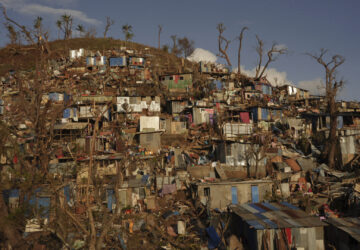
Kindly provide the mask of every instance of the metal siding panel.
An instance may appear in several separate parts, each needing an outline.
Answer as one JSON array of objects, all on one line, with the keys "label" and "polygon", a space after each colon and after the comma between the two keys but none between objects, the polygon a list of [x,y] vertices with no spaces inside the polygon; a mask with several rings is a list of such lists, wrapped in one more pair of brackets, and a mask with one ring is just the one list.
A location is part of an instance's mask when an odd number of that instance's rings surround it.
[{"label": "metal siding panel", "polygon": [[258,213],[258,210],[255,209],[250,206],[248,205],[250,204],[242,204],[241,207],[245,209],[251,213]]},{"label": "metal siding panel", "polygon": [[299,208],[287,202],[281,202],[279,203],[287,207],[292,209],[299,210]]},{"label": "metal siding panel", "polygon": [[274,206],[269,203],[262,203],[262,205],[263,205],[270,209],[276,211],[280,209]]},{"label": "metal siding panel", "polygon": [[251,186],[252,199],[252,203],[256,203],[259,202],[259,193],[258,186]]},{"label": "metal siding panel", "polygon": [[254,228],[258,230],[260,229],[261,230],[266,228],[256,220],[248,220],[250,221],[245,221],[250,225],[254,227]]},{"label": "metal siding panel", "polygon": [[267,212],[265,210],[253,203],[249,204],[248,205],[250,206],[257,210],[258,210],[259,213],[262,213]]},{"label": "metal siding panel", "polygon": [[232,200],[232,204],[238,204],[238,198],[237,187],[231,187]]},{"label": "metal siding panel", "polygon": [[264,219],[263,221],[268,224],[271,228],[277,229],[278,227],[278,225],[269,219]]},{"label": "metal siding panel", "polygon": [[284,218],[286,217],[282,218],[287,222],[295,227],[301,227],[303,226],[294,220],[289,218]]}]

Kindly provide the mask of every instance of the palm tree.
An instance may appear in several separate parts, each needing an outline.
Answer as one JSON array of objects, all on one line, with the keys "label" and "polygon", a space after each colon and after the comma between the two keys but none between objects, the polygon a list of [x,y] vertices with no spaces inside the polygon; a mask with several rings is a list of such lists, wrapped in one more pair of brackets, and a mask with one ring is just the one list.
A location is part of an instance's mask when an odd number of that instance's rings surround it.
[{"label": "palm tree", "polygon": [[85,31],[84,26],[79,24],[76,29],[80,34],[81,38],[82,37]]},{"label": "palm tree", "polygon": [[72,25],[73,19],[71,15],[63,14],[60,19],[56,22],[57,26],[60,30],[64,32],[64,39],[68,39],[71,38],[72,32]]},{"label": "palm tree", "polygon": [[126,24],[122,26],[122,32],[123,32],[125,36],[125,40],[126,42],[132,39],[134,35],[132,30],[132,26],[128,24]]},{"label": "palm tree", "polygon": [[62,24],[61,20],[57,20],[56,23],[56,25],[58,29],[58,39],[60,39],[60,31],[62,31]]},{"label": "palm tree", "polygon": [[41,35],[42,37],[42,22],[43,18],[39,16],[34,20],[34,28],[36,31],[36,35],[39,42]]},{"label": "palm tree", "polygon": [[42,22],[43,18],[39,16],[34,20],[34,28],[36,29],[40,29],[42,25]]}]

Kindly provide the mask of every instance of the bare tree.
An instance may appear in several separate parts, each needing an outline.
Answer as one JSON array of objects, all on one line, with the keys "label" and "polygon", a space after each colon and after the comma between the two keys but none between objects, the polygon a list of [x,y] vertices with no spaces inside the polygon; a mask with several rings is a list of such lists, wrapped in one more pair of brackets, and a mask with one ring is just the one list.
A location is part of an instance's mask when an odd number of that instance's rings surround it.
[{"label": "bare tree", "polygon": [[95,38],[97,33],[97,31],[95,27],[94,26],[90,26],[86,31],[84,35],[84,37],[89,38]]},{"label": "bare tree", "polygon": [[8,23],[6,24],[4,24],[6,28],[8,33],[7,35],[10,40],[10,44],[12,45],[16,45],[16,44],[20,43],[20,38],[21,34],[15,30],[14,26]]},{"label": "bare tree", "polygon": [[39,16],[34,20],[34,24],[33,26],[35,30],[33,31],[34,35],[37,39],[37,43],[39,47],[40,47],[42,52],[46,51],[48,53],[52,52],[51,51],[48,42],[49,36],[48,32],[44,30],[42,20],[43,22],[43,18]]},{"label": "bare tree", "polygon": [[243,27],[240,33],[240,36],[238,37],[239,41],[238,56],[238,75],[240,78],[241,72],[241,57],[240,53],[241,55],[242,44],[243,36],[245,31],[248,30],[248,27],[244,26],[246,27]]},{"label": "bare tree", "polygon": [[64,38],[65,40],[70,39],[72,35],[72,31],[73,19],[71,15],[63,14],[60,19],[56,22],[57,27],[64,33]]},{"label": "bare tree", "polygon": [[256,50],[259,56],[259,60],[258,64],[256,68],[256,73],[255,77],[256,79],[260,79],[264,74],[270,63],[278,59],[279,55],[288,53],[288,49],[274,42],[269,50],[268,49],[267,55],[268,59],[264,66],[262,68],[262,63],[264,51],[264,43],[256,34],[256,38],[258,43]]},{"label": "bare tree", "polygon": [[[51,101],[44,102],[44,98],[52,87],[58,86],[58,82],[52,80],[48,70],[49,66],[45,61],[45,55],[39,47],[41,58],[37,65],[35,72],[26,73],[25,75],[20,74],[15,76],[15,81],[14,85],[18,90],[18,94],[8,103],[10,108],[9,112],[5,113],[3,118],[6,122],[1,122],[0,131],[0,135],[6,135],[1,142],[0,152],[8,151],[8,157],[16,157],[16,161],[9,167],[12,173],[11,178],[8,182],[0,182],[0,210],[4,216],[11,213],[9,207],[3,203],[2,191],[6,188],[16,188],[20,190],[19,204],[23,210],[26,208],[24,194],[32,195],[35,188],[42,186],[44,183],[49,184],[49,162],[57,148],[54,143],[54,124],[62,115],[65,104],[55,104]],[[24,220],[20,222],[6,223],[6,220],[0,220],[0,232],[5,234],[5,239],[12,248],[18,249],[24,242],[23,238],[18,239],[18,235],[23,229],[25,216],[19,214]],[[21,146],[25,146],[23,139],[32,134],[31,145],[28,150],[20,150]],[[10,144],[13,149],[9,152],[6,146]]]},{"label": "bare tree", "polygon": [[6,21],[9,23],[11,23],[20,29],[21,31],[24,35],[26,39],[30,44],[34,45],[35,43],[32,32],[26,28],[26,26],[20,24],[11,18],[9,18],[7,14],[6,9],[1,3],[0,6],[1,10],[2,8],[2,12]]},{"label": "bare tree", "polygon": [[229,45],[231,41],[227,39],[223,36],[223,34],[226,29],[226,28],[223,23],[220,23],[217,25],[217,29],[219,33],[218,38],[218,46],[219,52],[218,56],[225,59],[228,65],[229,66],[231,67],[232,65],[229,57],[227,52]]},{"label": "bare tree", "polygon": [[162,48],[161,47],[161,44],[160,39],[163,27],[161,26],[163,25],[158,25],[158,49]]},{"label": "bare tree", "polygon": [[193,40],[189,40],[187,37],[183,37],[178,39],[178,45],[180,49],[180,52],[183,53],[184,57],[185,58],[191,55],[194,50],[194,42]]},{"label": "bare tree", "polygon": [[36,36],[38,40],[38,43],[40,39],[41,41],[41,37],[43,32],[42,33],[43,27],[42,27],[43,25],[42,24],[43,18],[39,16],[34,20],[34,27]]},{"label": "bare tree", "polygon": [[178,42],[177,37],[176,35],[171,35],[170,37],[172,40],[173,44],[171,49],[171,53],[175,54],[173,55],[179,56],[180,52],[181,53],[178,47],[177,40]]},{"label": "bare tree", "polygon": [[103,35],[104,38],[106,38],[107,34],[110,29],[111,26],[114,25],[115,21],[109,17],[106,17],[106,23]]},{"label": "bare tree", "polygon": [[163,51],[169,53],[169,47],[171,47],[167,44],[164,44],[161,48]]},{"label": "bare tree", "polygon": [[251,177],[250,168],[251,167],[255,167],[254,172],[255,177],[258,178],[258,172],[260,164],[264,159],[266,156],[266,152],[269,147],[270,147],[271,143],[271,134],[265,133],[263,133],[262,137],[255,133],[253,137],[251,139],[247,149],[245,153],[245,158],[247,166],[247,174],[249,179]]},{"label": "bare tree", "polygon": [[257,42],[258,44],[256,48],[256,52],[258,53],[259,59],[258,64],[256,68],[256,71],[255,78],[259,78],[258,77],[260,73],[262,62],[263,56],[263,52],[264,42],[260,39],[258,35],[256,35]]},{"label": "bare tree", "polygon": [[319,54],[312,54],[308,53],[309,56],[316,60],[319,64],[323,66],[325,70],[325,91],[327,103],[327,108],[330,115],[330,132],[326,143],[323,152],[323,157],[327,159],[328,164],[330,168],[335,168],[335,154],[337,142],[337,121],[338,111],[336,105],[336,97],[338,93],[339,89],[343,87],[345,81],[337,79],[337,68],[345,62],[345,58],[340,55],[336,55],[332,56],[330,61],[325,62],[324,56],[329,51],[325,49],[321,49]]}]

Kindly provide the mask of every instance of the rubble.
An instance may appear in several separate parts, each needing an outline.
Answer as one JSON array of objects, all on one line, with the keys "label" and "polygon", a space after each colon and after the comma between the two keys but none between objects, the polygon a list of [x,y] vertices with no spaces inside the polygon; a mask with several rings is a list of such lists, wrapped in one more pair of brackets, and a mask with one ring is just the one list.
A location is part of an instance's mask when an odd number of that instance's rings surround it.
[{"label": "rubble", "polygon": [[[105,248],[115,246],[125,249],[224,249],[228,248],[271,249],[274,241],[279,249],[283,246],[323,249],[330,243],[334,228],[349,238],[359,238],[349,226],[350,221],[359,226],[357,218],[351,219],[344,216],[359,216],[360,191],[359,164],[360,115],[357,103],[342,103],[339,108],[337,169],[331,169],[320,159],[329,123],[329,115],[324,107],[323,97],[311,96],[307,90],[288,85],[276,87],[265,78],[257,79],[243,77],[239,79],[226,67],[209,62],[191,62],[171,63],[170,59],[161,64],[156,51],[125,48],[100,51],[80,48],[70,51],[65,61],[52,61],[49,78],[44,82],[49,88],[40,96],[41,109],[53,107],[53,114],[42,121],[52,147],[47,164],[47,181],[38,186],[42,189],[32,193],[33,208],[28,211],[23,231],[28,237],[33,234],[65,227],[69,230],[60,237],[64,245],[78,250],[87,246],[92,229],[103,236],[102,243]],[[15,75],[31,81],[30,72],[12,72],[1,78],[2,88],[0,106],[0,115],[11,128],[17,125],[16,142],[21,153],[14,155],[13,145],[7,144],[1,155],[1,179],[9,184],[7,189],[2,190],[5,202],[13,213],[20,205],[20,199],[32,192],[29,188],[26,192],[20,184],[23,180],[12,174],[25,159],[37,159],[34,149],[38,137],[33,119],[14,115],[18,111],[16,100],[22,97],[21,89],[17,89]],[[89,222],[89,213],[93,213],[92,222]],[[241,227],[252,232],[249,236]],[[59,221],[60,215],[68,220]]]}]

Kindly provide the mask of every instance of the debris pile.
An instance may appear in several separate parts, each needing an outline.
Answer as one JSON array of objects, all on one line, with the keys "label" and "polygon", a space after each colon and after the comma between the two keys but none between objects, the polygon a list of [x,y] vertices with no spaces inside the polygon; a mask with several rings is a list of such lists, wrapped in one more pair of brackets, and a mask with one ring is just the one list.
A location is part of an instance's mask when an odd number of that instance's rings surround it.
[{"label": "debris pile", "polygon": [[[120,47],[102,51],[83,49],[70,50],[66,58],[50,60],[39,67],[41,71],[12,71],[1,78],[0,112],[2,120],[3,149],[1,153],[2,196],[10,215],[21,214],[23,235],[28,241],[49,247],[52,242],[71,249],[87,248],[91,245],[98,248],[147,249],[220,249],[242,247],[270,249],[274,241],[279,249],[283,246],[312,248],[316,244],[322,250],[329,240],[323,232],[327,219],[333,227],[342,224],[336,218],[360,216],[360,192],[359,163],[360,115],[358,103],[338,102],[336,168],[329,168],[322,155],[329,131],[330,119],[323,96],[313,96],[306,90],[290,85],[276,86],[264,77],[258,79],[237,75],[223,65],[214,64],[210,55],[206,55],[207,61],[190,61],[172,56],[164,57],[155,49]],[[276,233],[270,233],[269,229],[275,229]],[[38,241],[43,236],[47,241]],[[247,230],[253,232],[246,237]],[[193,59],[205,58],[199,55]]]}]

